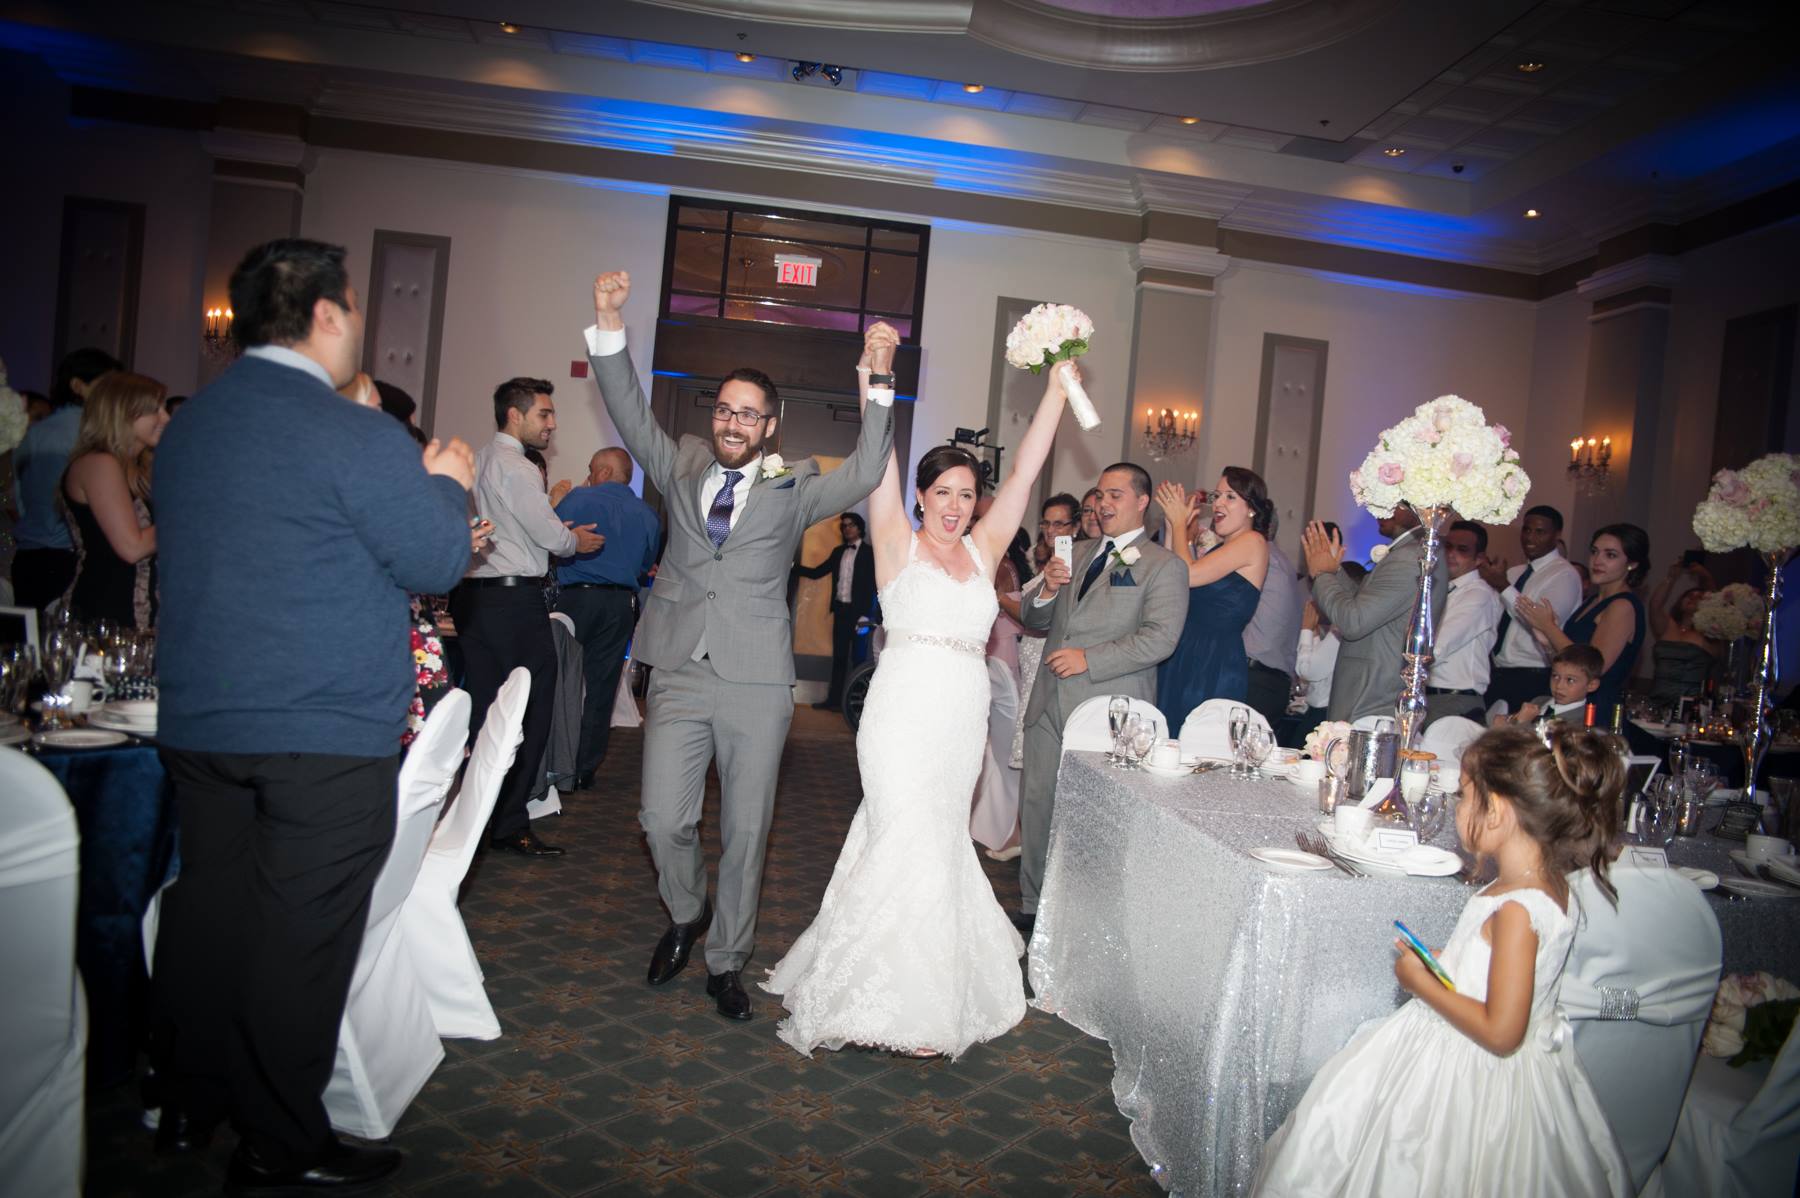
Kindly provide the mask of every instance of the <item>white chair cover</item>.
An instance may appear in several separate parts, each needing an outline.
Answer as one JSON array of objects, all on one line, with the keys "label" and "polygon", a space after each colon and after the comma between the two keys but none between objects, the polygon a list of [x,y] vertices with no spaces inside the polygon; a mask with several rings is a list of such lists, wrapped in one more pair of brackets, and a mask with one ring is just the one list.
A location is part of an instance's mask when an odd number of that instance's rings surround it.
[{"label": "white chair cover", "polygon": [[1229,725],[1231,709],[1242,708],[1249,713],[1252,723],[1267,731],[1271,728],[1262,714],[1243,702],[1225,699],[1212,699],[1204,702],[1190,712],[1183,724],[1180,736],[1182,758],[1190,760],[1196,758],[1231,759],[1232,753]]},{"label": "white chair cover", "polygon": [[1421,740],[1421,748],[1437,755],[1439,783],[1442,789],[1454,794],[1460,780],[1460,761],[1466,748],[1486,731],[1482,724],[1470,718],[1459,716],[1446,716],[1434,721],[1425,728]]},{"label": "white chair cover", "polygon": [[522,724],[530,688],[530,672],[516,667],[496,695],[477,738],[460,790],[432,837],[420,874],[400,912],[402,939],[413,960],[438,1036],[453,1038],[496,1039],[500,1034],[500,1026],[485,992],[482,973],[457,905],[457,895],[486,827],[502,782],[515,757],[522,737]]},{"label": "white chair cover", "polygon": [[86,1006],[75,963],[79,833],[71,804],[53,775],[23,752],[0,748],[0,925],[0,966],[5,976],[4,1016],[0,1018],[0,1183],[0,1195],[77,1195],[82,1187]]},{"label": "white chair cover", "polygon": [[1019,702],[1016,678],[1006,661],[991,657],[987,661],[991,692],[988,739],[971,813],[970,829],[972,838],[989,849],[1000,850],[1012,840],[1019,823],[1019,771],[1010,766],[1010,753]]},{"label": "white chair cover", "polygon": [[1571,875],[1569,884],[1582,912],[1561,985],[1560,1006],[1571,1021],[1573,1044],[1631,1167],[1634,1186],[1641,1189],[1670,1143],[1721,972],[1721,939],[1718,922],[1699,889],[1672,869],[1619,864],[1608,872],[1619,896],[1616,910],[1587,869]]},{"label": "white chair cover", "polygon": [[[1082,702],[1065,720],[1061,748],[1063,753],[1073,750],[1110,751],[1112,747],[1112,737],[1107,710],[1111,696],[1098,694]],[[1157,724],[1159,738],[1166,738],[1168,734],[1168,722],[1157,708],[1145,700],[1131,698],[1131,711],[1143,718],[1153,719]]]},{"label": "white chair cover", "polygon": [[1765,1077],[1755,1066],[1732,1068],[1724,1059],[1702,1056],[1694,1072],[1665,1161],[1643,1193],[1678,1198],[1687,1195],[1706,1195],[1710,1198],[1789,1198],[1797,1192],[1797,1174],[1800,1170],[1800,1026],[1798,1022]]},{"label": "white chair cover", "polygon": [[1491,724],[1497,719],[1511,713],[1510,705],[1506,699],[1496,699],[1486,710],[1486,722]]},{"label": "white chair cover", "polygon": [[610,721],[612,727],[636,728],[642,726],[643,718],[631,689],[632,684],[633,666],[628,656],[621,671],[619,684],[615,692],[614,704]]},{"label": "white chair cover", "polygon": [[375,887],[340,1029],[333,1073],[323,1098],[334,1127],[369,1139],[386,1139],[445,1055],[400,926],[400,911],[417,878],[445,798],[461,764],[471,709],[470,695],[457,688],[439,699],[409,750],[398,778],[396,834]]}]

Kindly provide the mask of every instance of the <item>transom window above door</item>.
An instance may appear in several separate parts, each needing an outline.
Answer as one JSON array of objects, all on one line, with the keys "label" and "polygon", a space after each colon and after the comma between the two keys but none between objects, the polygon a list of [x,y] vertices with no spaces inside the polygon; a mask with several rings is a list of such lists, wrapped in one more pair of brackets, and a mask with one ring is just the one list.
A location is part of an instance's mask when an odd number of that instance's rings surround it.
[{"label": "transom window above door", "polygon": [[918,343],[930,229],[925,225],[671,196],[661,316],[670,319],[708,319],[860,334],[869,324],[885,319],[907,343]]}]

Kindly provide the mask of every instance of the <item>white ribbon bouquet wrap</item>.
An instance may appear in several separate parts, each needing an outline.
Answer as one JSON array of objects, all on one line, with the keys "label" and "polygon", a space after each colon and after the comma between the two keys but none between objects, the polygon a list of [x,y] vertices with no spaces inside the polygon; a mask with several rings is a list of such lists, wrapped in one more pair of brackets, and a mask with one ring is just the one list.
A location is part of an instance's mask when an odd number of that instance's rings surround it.
[{"label": "white ribbon bouquet wrap", "polygon": [[[1006,341],[1006,359],[1010,365],[1038,374],[1046,367],[1068,362],[1086,352],[1094,331],[1093,322],[1085,313],[1070,305],[1043,303],[1027,312],[1009,334]],[[1099,426],[1100,420],[1092,402],[1073,370],[1065,365],[1060,367],[1070,409],[1082,430],[1091,431]]]}]

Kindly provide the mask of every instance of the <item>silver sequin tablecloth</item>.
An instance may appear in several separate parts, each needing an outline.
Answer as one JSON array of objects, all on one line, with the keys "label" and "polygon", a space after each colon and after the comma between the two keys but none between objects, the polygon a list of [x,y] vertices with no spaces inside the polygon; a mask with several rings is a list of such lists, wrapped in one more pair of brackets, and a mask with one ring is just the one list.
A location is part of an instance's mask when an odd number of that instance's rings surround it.
[{"label": "silver sequin tablecloth", "polygon": [[[1109,769],[1099,753],[1074,752],[1063,757],[1049,859],[1028,963],[1035,1005],[1110,1043],[1115,1061],[1114,1096],[1140,1152],[1162,1184],[1189,1197],[1249,1192],[1265,1141],[1294,1107],[1317,1069],[1366,1021],[1392,1012],[1405,996],[1393,979],[1392,921],[1399,918],[1431,946],[1446,942],[1471,891],[1451,878],[1349,877],[1340,872],[1277,873],[1247,855],[1256,847],[1294,848],[1294,833],[1319,821],[1316,798],[1285,782],[1238,782],[1216,773],[1173,780]],[[1765,968],[1790,974],[1800,940],[1800,900],[1712,901],[1724,932],[1726,970]],[[1729,846],[1706,836],[1674,845],[1672,859],[1730,873]],[[1448,825],[1438,843],[1454,843]]]}]

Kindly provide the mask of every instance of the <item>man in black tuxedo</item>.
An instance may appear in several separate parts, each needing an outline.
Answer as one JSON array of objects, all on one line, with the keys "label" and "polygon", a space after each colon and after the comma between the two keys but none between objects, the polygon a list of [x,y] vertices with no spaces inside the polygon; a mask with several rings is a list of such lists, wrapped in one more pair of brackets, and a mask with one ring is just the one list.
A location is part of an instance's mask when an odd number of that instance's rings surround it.
[{"label": "man in black tuxedo", "polygon": [[861,515],[847,511],[840,518],[840,532],[844,541],[817,567],[795,566],[796,576],[815,579],[829,577],[834,580],[831,607],[833,615],[833,665],[826,700],[813,705],[816,709],[835,710],[841,707],[858,621],[872,613],[876,594],[874,554],[865,543],[865,526]]}]

